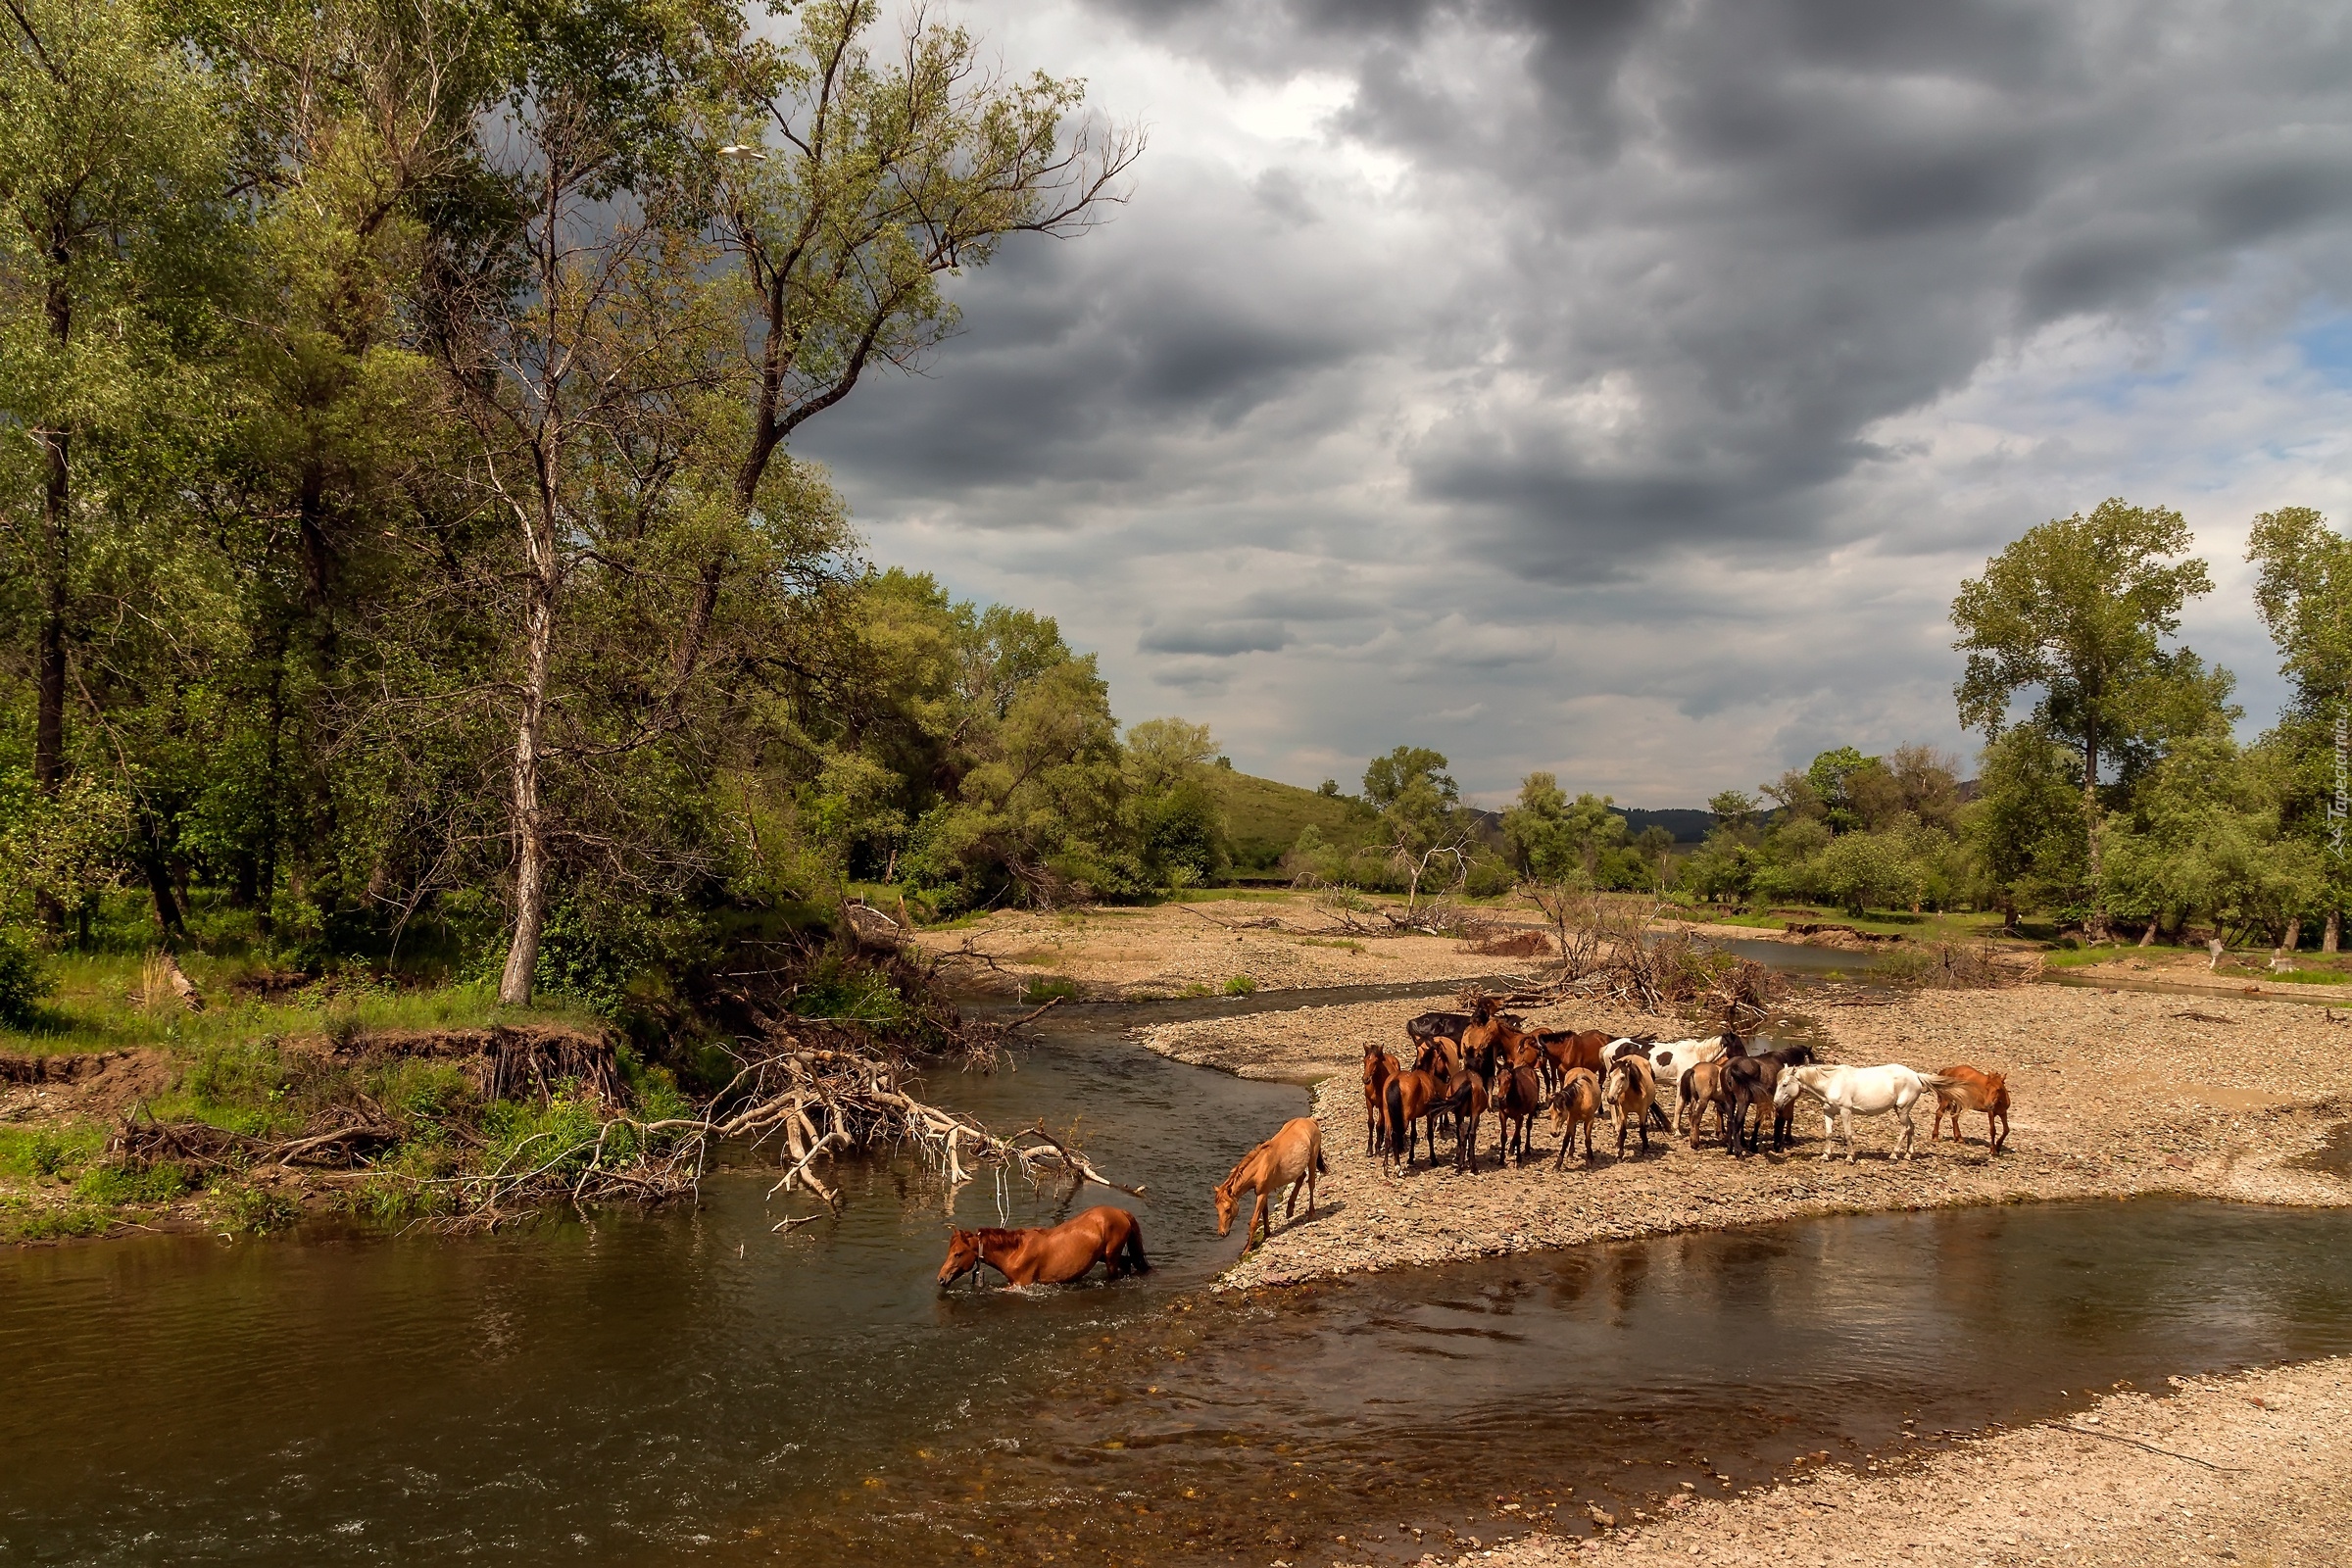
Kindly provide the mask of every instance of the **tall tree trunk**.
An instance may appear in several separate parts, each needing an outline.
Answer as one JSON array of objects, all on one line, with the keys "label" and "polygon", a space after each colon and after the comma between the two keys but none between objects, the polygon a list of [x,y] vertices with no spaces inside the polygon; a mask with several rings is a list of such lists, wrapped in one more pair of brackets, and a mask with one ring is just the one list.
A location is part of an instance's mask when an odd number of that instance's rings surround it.
[{"label": "tall tree trunk", "polygon": [[[43,597],[37,658],[34,772],[35,786],[43,795],[54,795],[62,785],[66,669],[65,624],[68,597],[71,510],[70,431],[44,428],[35,433],[44,457],[43,526]],[[50,238],[51,270],[45,297],[45,315],[51,343],[62,358],[70,343],[73,320],[72,299],[67,280],[72,247],[61,228]]]},{"label": "tall tree trunk", "polygon": [[532,578],[531,601],[527,613],[525,669],[513,770],[514,809],[517,849],[514,899],[514,932],[500,982],[500,1003],[519,1006],[530,1003],[545,912],[545,826],[541,794],[542,744],[558,584],[554,569],[554,530],[550,527],[544,540],[533,540],[534,554],[542,555]]},{"label": "tall tree trunk", "polygon": [[2340,911],[2330,908],[2327,913],[2323,937],[2322,952],[2332,955],[2339,952],[2341,929]]},{"label": "tall tree trunk", "polygon": [[2287,921],[2281,944],[2282,948],[2290,955],[2299,949],[2303,921],[2300,916],[2294,916]]},{"label": "tall tree trunk", "polygon": [[2092,906],[2085,936],[2092,941],[2105,941],[2109,934],[2104,886],[2101,824],[2096,793],[2099,739],[2097,721],[2094,714],[2085,718],[2083,803],[2087,841],[2088,873]]},{"label": "tall tree trunk", "polygon": [[2151,915],[2137,943],[2139,948],[2147,948],[2154,945],[2161,921],[2161,910]]}]

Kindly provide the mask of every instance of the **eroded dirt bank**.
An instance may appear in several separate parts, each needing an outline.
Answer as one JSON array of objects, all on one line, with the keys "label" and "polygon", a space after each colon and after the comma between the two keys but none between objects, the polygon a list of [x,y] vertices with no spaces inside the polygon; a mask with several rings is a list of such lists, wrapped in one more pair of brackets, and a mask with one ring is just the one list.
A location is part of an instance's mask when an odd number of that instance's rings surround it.
[{"label": "eroded dirt bank", "polygon": [[2333,1359],[2236,1377],[2186,1381],[2166,1397],[2127,1392],[2101,1399],[2089,1412],[1957,1445],[1921,1460],[1855,1471],[1841,1467],[1733,1496],[1670,1500],[1662,1518],[1626,1521],[1591,1537],[1545,1531],[1520,1535],[1452,1559],[1502,1568],[1538,1568],[1570,1562],[1641,1568],[1650,1565],[1898,1563],[1968,1568],[2035,1564],[2138,1565],[2150,1564],[2339,1565],[2352,1559],[2352,1360]]},{"label": "eroded dirt bank", "polygon": [[[1929,1111],[1918,1112],[1917,1159],[1894,1161],[1892,1118],[1857,1119],[1858,1161],[1821,1160],[1820,1117],[1800,1114],[1792,1151],[1734,1161],[1715,1141],[1697,1151],[1653,1131],[1650,1152],[1616,1159],[1605,1136],[1600,1159],[1554,1169],[1555,1136],[1541,1122],[1528,1165],[1496,1168],[1496,1124],[1483,1130],[1479,1175],[1455,1175],[1445,1137],[1439,1165],[1388,1176],[1365,1151],[1359,1061],[1368,1041],[1402,1050],[1404,1021],[1429,1003],[1395,1002],[1163,1025],[1138,1032],[1143,1044],[1175,1057],[1253,1077],[1313,1080],[1331,1172],[1321,1182],[1322,1212],[1282,1229],[1225,1275],[1227,1287],[1286,1284],[1306,1278],[1627,1237],[1751,1224],[1823,1213],[2162,1194],[2302,1205],[2352,1204],[2344,1160],[2328,1158],[2328,1142],[2352,1117],[2352,1027],[2318,1008],[2288,1004],[2032,986],[1998,991],[1918,993],[1877,1005],[1822,1006],[1820,1024],[1831,1058],[1857,1063],[1903,1061],[1928,1070],[1958,1061],[2008,1073],[2014,1101],[2012,1136],[1999,1157],[1987,1154],[1983,1117],[1973,1118],[1965,1144],[1928,1142]],[[1689,1033],[1686,1022],[1580,1007],[1531,1014],[1547,1025]],[[1234,1155],[1273,1129],[1233,1129]]]}]

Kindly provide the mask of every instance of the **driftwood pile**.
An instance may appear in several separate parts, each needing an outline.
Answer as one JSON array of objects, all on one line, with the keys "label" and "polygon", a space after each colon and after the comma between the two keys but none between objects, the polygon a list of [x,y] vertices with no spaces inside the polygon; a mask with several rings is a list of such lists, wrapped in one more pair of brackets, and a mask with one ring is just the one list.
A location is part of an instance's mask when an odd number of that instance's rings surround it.
[{"label": "driftwood pile", "polygon": [[912,1150],[948,1181],[958,1185],[989,1169],[1008,1169],[1036,1181],[1049,1176],[1138,1193],[1108,1180],[1082,1154],[1037,1126],[1001,1138],[972,1117],[925,1102],[910,1092],[906,1064],[870,1053],[807,1046],[784,1036],[769,1052],[748,1062],[715,1103],[733,1108],[695,1127],[694,1136],[703,1140],[740,1140],[755,1146],[781,1143],[787,1169],[770,1194],[803,1187],[833,1207],[838,1196],[814,1173],[817,1162],[853,1151]]}]

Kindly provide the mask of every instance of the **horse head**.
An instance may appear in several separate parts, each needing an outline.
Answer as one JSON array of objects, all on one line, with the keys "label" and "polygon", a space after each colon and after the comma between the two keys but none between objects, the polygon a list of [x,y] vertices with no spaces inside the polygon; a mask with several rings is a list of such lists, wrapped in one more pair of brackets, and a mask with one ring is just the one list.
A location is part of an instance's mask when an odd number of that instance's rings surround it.
[{"label": "horse head", "polygon": [[1785,1067],[1791,1067],[1814,1064],[1815,1058],[1814,1052],[1810,1046],[1799,1043],[1783,1048],[1775,1054],[1780,1057]]},{"label": "horse head", "polygon": [[1806,1075],[1815,1068],[1792,1066],[1781,1073],[1775,1086],[1774,1102],[1776,1109],[1785,1109],[1793,1104],[1801,1091],[1809,1086],[1803,1081]]},{"label": "horse head", "polygon": [[1217,1233],[1220,1238],[1227,1237],[1239,1207],[1240,1193],[1229,1180],[1214,1187],[1213,1193],[1218,1218]]},{"label": "horse head", "polygon": [[978,1233],[952,1227],[949,1250],[938,1276],[938,1285],[944,1290],[965,1274],[973,1272],[982,1262]]}]

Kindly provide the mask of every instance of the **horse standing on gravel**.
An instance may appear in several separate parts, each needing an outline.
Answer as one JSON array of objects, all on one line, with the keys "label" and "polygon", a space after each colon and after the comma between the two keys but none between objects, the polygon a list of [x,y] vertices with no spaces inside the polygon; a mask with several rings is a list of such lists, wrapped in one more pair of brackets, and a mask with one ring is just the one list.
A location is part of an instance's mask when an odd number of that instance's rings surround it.
[{"label": "horse standing on gravel", "polygon": [[1585,1137],[1585,1160],[1589,1167],[1594,1159],[1593,1127],[1602,1106],[1601,1083],[1590,1068],[1577,1067],[1569,1070],[1551,1102],[1551,1115],[1554,1126],[1562,1135],[1555,1158],[1555,1170],[1562,1168],[1581,1126]]},{"label": "horse standing on gravel", "polygon": [[1649,1114],[1654,1108],[1654,1074],[1648,1058],[1637,1051],[1624,1054],[1610,1065],[1601,1085],[1601,1097],[1617,1132],[1616,1158],[1623,1161],[1628,1131],[1639,1127],[1642,1154],[1648,1154]]},{"label": "horse standing on gravel", "polygon": [[[1773,1097],[1781,1074],[1788,1067],[1813,1063],[1812,1048],[1800,1043],[1773,1052],[1725,1060],[1726,1087],[1731,1097],[1732,1121],[1730,1151],[1736,1157],[1743,1152],[1754,1152],[1761,1148],[1766,1107],[1772,1107],[1773,1150],[1785,1149],[1793,1120],[1793,1109],[1784,1111],[1774,1105]],[[1747,1130],[1750,1109],[1756,1114],[1752,1131]]]},{"label": "horse standing on gravel", "polygon": [[1965,1142],[1961,1129],[1962,1110],[1982,1112],[1987,1116],[1988,1153],[1999,1154],[2008,1135],[2010,1100],[2003,1073],[1988,1074],[1963,1063],[1942,1068],[1936,1076],[1947,1081],[1936,1085],[1935,1090],[1937,1102],[1931,1128],[1931,1142],[1936,1141],[1943,1116],[1949,1114],[1953,1124],[1955,1141]]},{"label": "horse standing on gravel", "polygon": [[1939,1074],[1923,1074],[1905,1065],[1891,1063],[1879,1066],[1812,1065],[1792,1067],[1782,1072],[1773,1098],[1777,1109],[1791,1108],[1800,1095],[1821,1103],[1824,1121],[1822,1159],[1833,1158],[1835,1134],[1842,1131],[1849,1164],[1857,1158],[1851,1117],[1894,1113],[1903,1128],[1893,1158],[1914,1158],[1915,1126],[1911,1110],[1921,1097],[1949,1082]]},{"label": "horse standing on gravel", "polygon": [[1270,1232],[1269,1211],[1271,1198],[1287,1188],[1286,1221],[1295,1215],[1299,1187],[1307,1190],[1309,1216],[1315,1212],[1317,1177],[1328,1170],[1321,1149],[1319,1122],[1313,1117],[1299,1117],[1288,1121],[1273,1137],[1260,1144],[1234,1166],[1227,1178],[1214,1189],[1219,1238],[1227,1236],[1244,1193],[1255,1193],[1255,1202],[1246,1241],[1246,1249]]},{"label": "horse standing on gravel", "polygon": [[1386,1125],[1385,1095],[1388,1082],[1396,1075],[1397,1067],[1385,1049],[1375,1044],[1366,1044],[1362,1071],[1367,1123],[1367,1158],[1376,1153],[1385,1139]]}]

